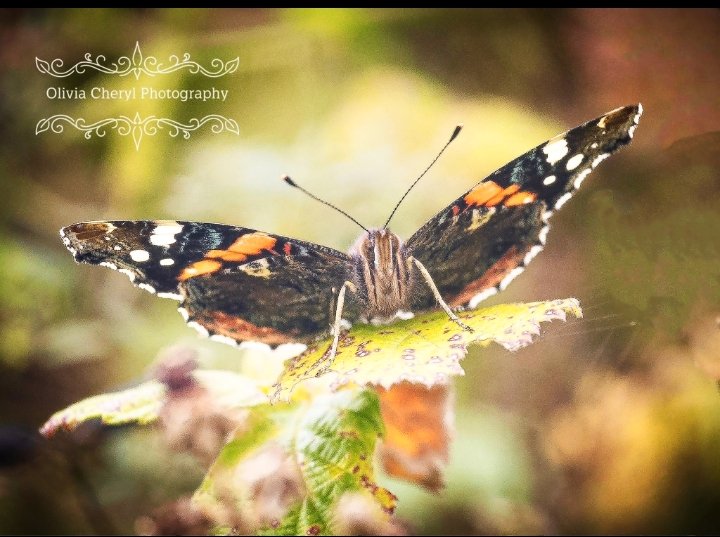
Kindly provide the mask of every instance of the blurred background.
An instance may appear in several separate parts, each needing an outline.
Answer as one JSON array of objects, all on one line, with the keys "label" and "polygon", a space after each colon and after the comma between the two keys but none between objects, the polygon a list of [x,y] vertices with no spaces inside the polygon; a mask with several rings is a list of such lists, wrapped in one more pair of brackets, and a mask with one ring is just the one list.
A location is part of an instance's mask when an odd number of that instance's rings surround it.
[{"label": "blurred background", "polygon": [[[201,339],[180,320],[174,301],[160,300],[129,285],[125,276],[102,268],[76,265],[58,237],[58,228],[81,220],[161,218],[229,223],[305,239],[346,251],[360,232],[352,223],[284,185],[278,178],[286,173],[308,189],[344,209],[367,226],[380,226],[399,197],[461,122],[464,133],[406,200],[393,222],[393,230],[406,237],[458,195],[503,164],[550,137],[622,105],[641,102],[646,110],[632,144],[602,165],[567,206],[553,217],[547,248],[521,277],[490,303],[578,297],[586,318],[547,326],[537,343],[513,355],[497,346],[473,349],[463,363],[467,375],[456,380],[456,426],[444,491],[436,495],[393,479],[380,480],[400,498],[397,514],[411,532],[420,534],[537,533],[715,533],[720,530],[720,277],[720,11],[714,10],[34,10],[1,10],[0,21],[0,533],[116,533],[133,531],[137,518],[196,487],[204,471],[191,457],[170,452],[152,429],[83,430],[45,443],[34,432],[53,412],[81,398],[138,383],[161,350],[177,343],[196,349],[204,367],[228,367],[258,375],[269,374],[245,352]],[[87,53],[112,59],[131,55],[135,42],[160,60],[187,52],[199,63],[240,58],[237,72],[213,80],[181,71],[153,78],[109,76],[91,70],[59,80],[37,72],[35,58],[76,63]],[[130,136],[85,137],[76,129],[34,135],[37,120],[62,113],[92,121],[137,113],[184,121],[217,113],[238,121],[239,135],[199,129],[187,140],[162,133],[144,137],[137,151]],[[226,102],[49,100],[47,87],[90,89],[96,87],[217,88],[229,91]]]}]

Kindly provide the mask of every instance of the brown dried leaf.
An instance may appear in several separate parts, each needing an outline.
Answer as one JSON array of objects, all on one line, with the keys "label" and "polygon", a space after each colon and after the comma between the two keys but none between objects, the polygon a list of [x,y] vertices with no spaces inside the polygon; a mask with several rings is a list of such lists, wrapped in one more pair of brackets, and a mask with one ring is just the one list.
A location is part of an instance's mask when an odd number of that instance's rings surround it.
[{"label": "brown dried leaf", "polygon": [[446,384],[429,388],[422,385],[405,382],[393,386],[388,389],[377,388],[385,429],[385,433],[380,451],[381,460],[386,473],[419,484],[432,491],[438,491],[444,486],[443,471],[448,460],[449,442],[452,434],[453,418],[450,389]]}]

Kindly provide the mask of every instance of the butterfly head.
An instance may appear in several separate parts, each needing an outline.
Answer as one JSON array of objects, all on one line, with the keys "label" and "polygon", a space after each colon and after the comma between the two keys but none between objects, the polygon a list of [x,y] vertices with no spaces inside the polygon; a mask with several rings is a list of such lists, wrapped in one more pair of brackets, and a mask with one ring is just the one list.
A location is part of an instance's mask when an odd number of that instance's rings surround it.
[{"label": "butterfly head", "polygon": [[387,274],[392,274],[398,262],[403,262],[402,253],[404,253],[403,243],[399,237],[388,229],[385,228],[381,229],[372,229],[362,234],[350,251],[352,256],[361,258],[372,272]]}]

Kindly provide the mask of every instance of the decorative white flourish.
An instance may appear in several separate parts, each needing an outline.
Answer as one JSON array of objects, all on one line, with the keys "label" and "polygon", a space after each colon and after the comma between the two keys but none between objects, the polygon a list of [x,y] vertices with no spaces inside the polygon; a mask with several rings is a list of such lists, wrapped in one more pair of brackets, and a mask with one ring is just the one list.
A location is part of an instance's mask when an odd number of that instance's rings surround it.
[{"label": "decorative white flourish", "polygon": [[89,139],[94,135],[104,137],[109,130],[114,130],[121,136],[132,136],[136,149],[139,150],[143,135],[153,136],[163,129],[167,129],[167,133],[174,138],[182,134],[184,139],[189,139],[191,132],[200,128],[206,124],[210,124],[211,131],[216,134],[226,131],[239,135],[239,127],[236,121],[217,114],[209,115],[199,118],[192,118],[186,124],[170,119],[157,117],[152,115],[142,119],[137,112],[133,118],[123,116],[108,118],[89,124],[82,118],[76,119],[64,114],[58,114],[38,121],[35,131],[36,135],[49,130],[54,133],[62,133],[66,125],[73,127],[84,133],[84,138]]},{"label": "decorative white flourish", "polygon": [[108,62],[104,55],[98,55],[94,61],[91,53],[86,53],[83,60],[64,70],[64,62],[58,58],[49,62],[36,57],[35,60],[37,69],[42,73],[58,78],[63,78],[76,73],[83,74],[88,67],[103,73],[124,76],[133,74],[137,80],[142,73],[151,77],[174,72],[185,68],[192,74],[201,74],[207,77],[216,78],[235,72],[239,64],[239,57],[227,62],[215,58],[210,62],[211,70],[190,59],[190,53],[184,53],[181,59],[176,55],[170,55],[168,63],[159,62],[155,56],[148,56],[144,57],[137,40],[132,57],[122,56],[113,62]]}]

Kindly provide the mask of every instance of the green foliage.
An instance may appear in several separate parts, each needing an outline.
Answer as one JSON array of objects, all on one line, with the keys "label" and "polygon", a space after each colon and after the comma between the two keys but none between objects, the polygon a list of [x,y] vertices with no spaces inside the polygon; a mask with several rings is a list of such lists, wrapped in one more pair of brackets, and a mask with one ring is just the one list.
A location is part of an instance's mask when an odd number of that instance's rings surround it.
[{"label": "green foliage", "polygon": [[[372,519],[374,532],[390,531],[397,497],[376,483],[373,461],[378,439],[385,433],[385,411],[398,416],[396,405],[408,406],[408,397],[391,397],[385,391],[382,409],[376,391],[361,387],[366,384],[388,387],[404,380],[419,386],[446,385],[450,376],[464,373],[458,362],[465,355],[467,344],[495,341],[512,351],[529,344],[544,320],[565,319],[566,314],[582,315],[576,299],[524,304],[509,304],[461,312],[460,316],[474,331],[464,331],[439,311],[387,326],[359,325],[344,336],[328,378],[336,391],[327,391],[327,383],[312,383],[289,399],[290,390],[300,380],[316,376],[326,342],[289,361],[276,386],[276,395],[283,392],[288,402],[272,404],[266,389],[244,376],[224,371],[195,371],[191,373],[168,375],[165,384],[154,379],[124,391],[87,398],[53,415],[40,431],[49,437],[59,429],[71,429],[88,420],[97,419],[108,425],[135,423],[143,425],[159,420],[168,430],[184,423],[198,435],[207,434],[210,415],[217,411],[232,416],[229,441],[221,432],[222,447],[193,497],[193,504],[219,532],[259,533],[265,535],[328,535],[357,530],[347,521],[348,513],[363,510],[363,524]],[[444,420],[435,420],[426,434],[443,436]],[[445,413],[444,408],[434,409],[434,400],[422,398],[427,411]],[[416,464],[412,448],[402,461],[411,467]],[[411,472],[393,473],[416,483]],[[390,428],[398,426],[390,419]]]},{"label": "green foliage", "polygon": [[[338,502],[347,493],[359,492],[372,499],[382,510],[386,519],[394,511],[396,497],[376,484],[372,460],[377,440],[384,430],[376,394],[370,390],[344,390],[291,404],[269,405],[268,400],[249,380],[232,373],[217,371],[196,371],[193,376],[211,396],[214,404],[225,409],[244,407],[252,409],[219,454],[193,498],[196,505],[220,527],[241,528],[245,531],[276,535],[295,534],[333,534],[334,510]],[[96,419],[110,425],[133,423],[145,425],[161,418],[163,406],[171,395],[165,385],[157,381],[149,381],[131,389],[92,397],[76,403],[52,416],[40,431],[49,437],[60,429],[73,429],[85,421]],[[285,483],[286,492],[278,498],[257,495],[257,490],[273,480]],[[279,510],[267,513],[266,504],[274,505],[281,502]],[[249,468],[261,469],[254,474]]]},{"label": "green foliage", "polygon": [[[252,520],[265,535],[304,535],[333,533],[333,508],[346,493],[361,492],[371,495],[388,515],[394,510],[395,498],[389,491],[376,485],[372,463],[376,442],[382,431],[382,422],[377,398],[373,391],[354,389],[320,396],[309,401],[292,405],[278,405],[257,411],[222,450],[195,496],[195,500],[206,510],[231,501],[242,521]],[[262,461],[277,474],[286,473],[285,495],[287,512],[280,518],[269,517],[254,492],[262,488],[261,481],[268,481],[272,476],[248,477],[243,465],[256,466]],[[236,486],[242,472],[247,480],[241,488]]]}]

